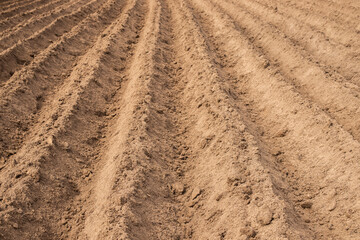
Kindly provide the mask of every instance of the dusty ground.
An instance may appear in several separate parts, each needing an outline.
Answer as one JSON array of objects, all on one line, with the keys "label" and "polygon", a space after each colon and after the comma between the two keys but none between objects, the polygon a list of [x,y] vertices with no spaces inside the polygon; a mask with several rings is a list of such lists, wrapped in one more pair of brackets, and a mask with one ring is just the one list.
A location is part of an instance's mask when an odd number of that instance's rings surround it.
[{"label": "dusty ground", "polygon": [[283,239],[360,239],[360,2],[356,0],[53,0],[2,0],[0,7],[0,239]]}]

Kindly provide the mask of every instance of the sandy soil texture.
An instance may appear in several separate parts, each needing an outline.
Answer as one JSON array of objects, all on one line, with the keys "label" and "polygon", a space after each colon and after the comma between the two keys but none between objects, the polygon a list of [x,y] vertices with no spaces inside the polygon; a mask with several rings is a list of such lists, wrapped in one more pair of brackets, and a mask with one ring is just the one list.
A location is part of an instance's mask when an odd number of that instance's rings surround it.
[{"label": "sandy soil texture", "polygon": [[360,2],[356,0],[59,0],[2,0],[0,4],[0,239],[131,239],[138,240],[202,239],[277,240],[284,239],[360,240]]}]

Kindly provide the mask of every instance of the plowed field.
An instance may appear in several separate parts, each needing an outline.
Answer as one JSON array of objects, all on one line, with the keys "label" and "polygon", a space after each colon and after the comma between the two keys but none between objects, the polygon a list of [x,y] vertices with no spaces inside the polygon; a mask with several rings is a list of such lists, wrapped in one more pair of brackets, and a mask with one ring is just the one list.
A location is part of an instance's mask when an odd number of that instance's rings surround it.
[{"label": "plowed field", "polygon": [[360,239],[360,2],[356,0],[46,0],[2,0],[0,4],[0,239],[262,239],[276,240],[281,239]]}]

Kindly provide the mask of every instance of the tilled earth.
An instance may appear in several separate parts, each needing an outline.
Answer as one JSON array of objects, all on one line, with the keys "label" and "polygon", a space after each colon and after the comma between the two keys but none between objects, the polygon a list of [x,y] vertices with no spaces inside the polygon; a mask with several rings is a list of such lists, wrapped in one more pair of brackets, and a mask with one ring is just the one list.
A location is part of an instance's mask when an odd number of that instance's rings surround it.
[{"label": "tilled earth", "polygon": [[360,239],[360,2],[356,0],[59,0],[2,0],[0,7],[0,239],[283,239]]}]

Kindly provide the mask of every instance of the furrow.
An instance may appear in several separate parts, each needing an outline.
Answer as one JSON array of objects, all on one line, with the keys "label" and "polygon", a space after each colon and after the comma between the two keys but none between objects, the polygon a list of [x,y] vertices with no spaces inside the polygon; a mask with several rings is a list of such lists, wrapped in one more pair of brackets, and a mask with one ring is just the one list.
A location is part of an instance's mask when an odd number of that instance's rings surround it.
[{"label": "furrow", "polygon": [[354,204],[354,200],[358,198],[359,188],[359,173],[356,166],[359,159],[359,142],[355,141],[350,134],[330,118],[320,109],[297,93],[296,89],[290,85],[274,70],[264,69],[265,59],[254,50],[251,40],[237,31],[232,20],[226,15],[220,12],[218,8],[197,0],[196,13],[217,57],[219,66],[226,73],[234,95],[238,99],[237,104],[245,113],[248,117],[249,129],[258,139],[262,158],[271,172],[272,176],[277,183],[279,194],[284,196],[295,206],[295,210],[310,230],[315,233],[314,239],[355,239],[359,237],[357,230],[359,204]]},{"label": "furrow", "polygon": [[[74,12],[80,8],[80,1],[72,1],[62,6],[57,7],[54,11],[48,12],[32,18],[27,21],[23,24],[19,24],[16,26],[2,33],[0,39],[1,52],[21,41],[25,40],[35,34],[40,30],[47,27],[55,20],[62,17]],[[5,21],[5,25],[7,24]]]},{"label": "furrow", "polygon": [[36,0],[38,1],[31,2],[28,4],[26,4],[14,7],[0,12],[0,20],[2,20],[6,18],[11,17],[19,13],[19,12],[31,10],[32,9],[39,5],[43,5],[50,1],[51,0]]},{"label": "furrow", "polygon": [[283,2],[277,1],[275,6],[273,1],[262,1],[262,3],[275,7],[277,6],[277,11],[288,16],[291,16],[306,24],[310,26],[316,30],[323,33],[329,40],[336,41],[341,44],[345,46],[356,46],[358,51],[359,41],[356,40],[359,38],[359,29],[348,28],[330,21],[314,14],[310,11],[305,13],[295,7],[284,4]]},{"label": "furrow", "polygon": [[289,43],[291,44],[307,59],[318,64],[330,77],[334,75],[333,79],[337,81],[350,82],[360,87],[360,71],[358,67],[360,64],[360,59],[358,59],[354,53],[354,49],[337,44],[330,43],[322,34],[314,31],[306,25],[302,25],[301,23],[289,16],[284,16],[273,11],[273,9],[265,7],[263,5],[253,2],[245,1],[243,2],[237,2],[236,6],[246,10],[253,16],[262,23],[265,22],[274,33],[283,38],[289,39]]},{"label": "furrow", "polygon": [[288,239],[351,240],[360,239],[360,80],[359,65],[360,3],[356,0],[262,0],[0,0],[0,239],[137,239],[141,240],[156,239]]},{"label": "furrow", "polygon": [[[347,16],[343,19],[346,21],[350,21],[354,28],[348,28],[347,30],[356,32],[357,22],[359,18],[359,15],[357,11],[351,7],[348,7],[348,5],[342,3],[341,5],[334,3],[329,3],[325,6],[317,6],[322,3],[321,2],[316,2],[309,4],[301,2],[289,2],[284,5],[288,6],[288,7],[300,12],[304,14],[310,15],[317,18],[322,19],[323,22],[331,22],[338,26],[347,26],[343,24],[346,22],[341,22],[341,16],[338,15],[341,14]],[[332,17],[332,13],[336,12],[340,13]],[[310,8],[306,8],[305,5],[310,5]],[[280,6],[285,3],[280,3],[279,6]],[[329,10],[325,12],[324,9]]]},{"label": "furrow", "polygon": [[289,39],[281,37],[270,29],[261,21],[247,12],[240,8],[233,8],[235,6],[226,2],[222,2],[221,5],[217,2],[216,7],[225,13],[232,19],[234,28],[243,35],[250,39],[257,50],[257,54],[262,56],[268,63],[263,67],[269,69],[274,69],[288,81],[290,85],[295,86],[301,94],[315,103],[325,111],[348,131],[352,134],[355,139],[360,140],[360,122],[356,120],[360,118],[360,102],[358,89],[350,88],[340,82],[335,81],[336,76],[332,77],[318,66],[303,56],[294,46]]},{"label": "furrow", "polygon": [[15,1],[8,0],[10,1],[5,1],[1,3],[0,2],[1,10],[2,11],[4,11],[8,9],[12,8],[16,6],[27,4],[30,2],[34,2],[36,0],[13,0]]},{"label": "furrow", "polygon": [[[12,28],[6,31],[1,34],[1,39],[0,43],[5,41],[5,45],[9,45],[10,46],[15,43],[20,39],[15,36],[18,36],[26,39],[38,31],[50,24],[55,20],[60,17],[74,12],[80,8],[81,4],[85,4],[79,0],[74,0],[76,1],[71,1],[64,5],[56,8],[52,11],[44,13],[29,19],[29,20],[22,24],[19,24]],[[6,49],[6,46],[2,46],[2,50]],[[6,25],[6,20],[5,23]]]},{"label": "furrow", "polygon": [[13,4],[14,4],[19,1],[21,0],[15,0],[13,1],[9,0],[5,0],[0,3],[0,8],[2,8],[0,9],[5,8],[12,5]]},{"label": "furrow", "polygon": [[23,12],[11,17],[4,20],[0,21],[0,31],[1,37],[2,37],[10,32],[8,31],[13,31],[21,26],[24,26],[27,22],[28,19],[37,17],[40,15],[44,15],[45,12],[49,13],[53,12],[56,7],[62,6],[66,5],[64,4],[68,2],[71,0],[58,0],[49,3],[37,8],[28,11],[24,13]]},{"label": "furrow", "polygon": [[116,0],[110,0],[104,4],[97,12],[91,14],[78,25],[55,42],[35,58],[33,62],[13,76],[9,82],[0,89],[0,110],[1,108],[0,117],[2,120],[0,127],[3,134],[0,140],[2,155],[5,157],[9,156],[9,151],[13,151],[19,148],[24,137],[29,129],[36,119],[42,107],[43,103],[57,86],[63,82],[70,73],[72,68],[77,65],[77,59],[81,56],[86,53],[87,49],[94,43],[96,36],[108,26],[117,15],[122,5],[116,4]]},{"label": "furrow", "polygon": [[[34,33],[32,28],[18,31],[13,35],[9,36],[2,40],[0,44],[4,47],[10,47],[0,53],[1,71],[0,79],[1,83],[0,86],[6,84],[10,79],[24,68],[24,66],[28,65],[35,60],[37,55],[48,48],[51,44],[73,28],[82,23],[83,19],[87,19],[88,14],[95,12],[106,0],[92,0],[85,5],[81,6],[84,2],[85,1],[81,1],[71,7],[81,7],[71,12],[71,13],[60,16],[38,31]],[[27,34],[31,36],[17,43],[16,44],[16,39],[23,39]]]},{"label": "furrow", "polygon": [[[123,211],[125,232],[130,239],[180,239],[183,235],[183,230],[178,220],[178,214],[181,206],[175,197],[181,194],[182,189],[181,177],[183,170],[178,162],[184,157],[184,153],[188,148],[182,140],[181,134],[184,128],[179,118],[182,115],[178,99],[182,93],[178,89],[181,79],[175,79],[178,70],[175,58],[174,49],[173,33],[170,8],[165,1],[154,1],[150,6],[150,10],[141,39],[137,47],[129,69],[129,84],[125,91],[134,87],[134,95],[139,95],[135,98],[136,108],[131,125],[136,129],[127,136],[139,136],[133,142],[140,141],[138,149],[132,149],[124,154],[127,162],[119,167],[116,176],[117,182],[123,182],[122,186],[114,186],[115,191],[120,191],[130,185],[133,192],[123,193],[120,205],[125,207]],[[111,215],[113,220],[118,221],[116,213]],[[135,80],[139,81],[139,85],[132,82]],[[132,165],[128,164],[131,157]],[[132,157],[132,150],[136,157]],[[145,85],[145,89],[139,88]],[[124,100],[129,99],[124,96]],[[176,187],[180,185],[180,190]],[[138,130],[136,126],[140,126]]]},{"label": "furrow", "polygon": [[359,10],[360,8],[360,3],[359,5],[358,1],[348,0],[340,1],[340,2],[337,0],[323,0],[326,1],[332,4],[336,4],[338,5],[343,4],[348,7],[355,10]]},{"label": "furrow", "polygon": [[126,82],[120,95],[112,132],[109,136],[109,144],[99,167],[100,171],[95,180],[91,190],[92,196],[88,213],[85,220],[85,227],[82,234],[92,239],[169,239],[173,237],[176,230],[176,223],[174,219],[174,211],[171,207],[173,199],[165,197],[169,190],[162,181],[163,177],[161,173],[167,169],[166,156],[163,148],[167,148],[167,138],[160,139],[164,133],[164,119],[158,119],[155,115],[157,104],[153,91],[157,90],[160,80],[160,76],[156,75],[155,65],[158,60],[156,54],[160,33],[160,23],[162,16],[162,7],[158,1],[150,1],[143,28],[140,34],[129,64],[126,64]]},{"label": "furrow", "polygon": [[[269,172],[265,169],[259,156],[258,146],[254,138],[248,131],[242,120],[242,113],[235,103],[231,89],[225,81],[220,70],[214,63],[211,51],[208,47],[203,32],[185,2],[180,3],[174,1],[170,4],[173,11],[173,26],[180,26],[175,32],[177,53],[182,69],[180,77],[187,84],[181,94],[184,111],[182,120],[187,124],[183,134],[184,145],[189,147],[187,152],[189,156],[183,167],[184,182],[186,187],[185,195],[177,197],[183,206],[179,213],[181,222],[184,228],[184,239],[202,239],[221,238],[236,239],[240,237],[245,239],[257,236],[261,238],[265,236],[272,239],[280,239],[286,232],[292,236],[310,237],[312,233],[300,223],[296,217],[289,218],[295,214],[286,200],[275,193],[276,188]],[[265,215],[270,216],[271,227],[262,220]]]},{"label": "furrow", "polygon": [[352,8],[348,8],[346,4],[342,4],[330,3],[326,1],[310,1],[306,0],[304,1],[296,2],[292,3],[299,6],[306,12],[311,12],[315,13],[319,16],[323,16],[323,17],[331,19],[331,21],[335,22],[341,25],[345,24],[346,25],[355,28],[357,27],[357,21],[360,17],[359,12]]},{"label": "furrow", "polygon": [[[134,1],[127,2],[113,2],[108,7],[118,14],[112,23],[101,33],[96,33],[97,41],[79,60],[69,76],[65,79],[63,84],[54,89],[53,95],[46,100],[37,120],[32,127],[21,148],[18,152],[9,159],[7,164],[1,172],[1,182],[5,183],[4,179],[16,178],[16,184],[1,184],[1,198],[4,204],[1,214],[1,219],[6,219],[0,227],[5,230],[1,232],[3,239],[26,239],[30,238],[51,239],[68,238],[81,227],[84,209],[80,206],[73,203],[74,199],[78,197],[89,183],[92,176],[92,167],[97,161],[101,147],[105,144],[102,139],[111,117],[107,111],[114,106],[113,97],[122,84],[122,76],[119,58],[123,64],[133,42],[126,38],[134,38],[137,31],[140,13],[139,4],[136,5],[137,12],[134,12]],[[126,4],[123,11],[119,11],[119,5]],[[10,226],[15,224],[20,227],[12,230]]]}]

